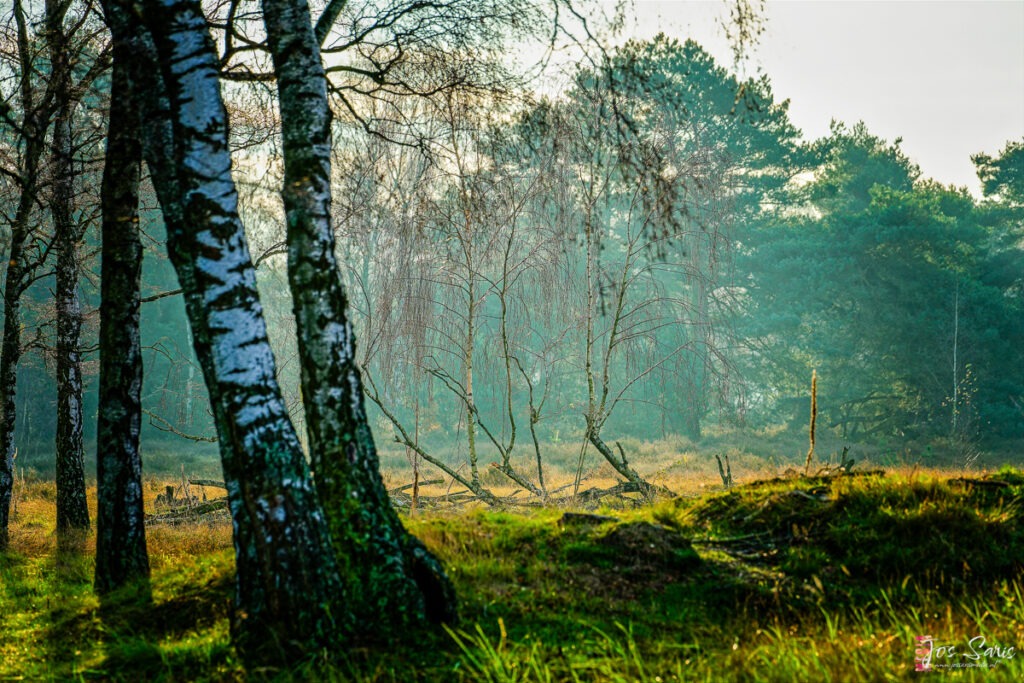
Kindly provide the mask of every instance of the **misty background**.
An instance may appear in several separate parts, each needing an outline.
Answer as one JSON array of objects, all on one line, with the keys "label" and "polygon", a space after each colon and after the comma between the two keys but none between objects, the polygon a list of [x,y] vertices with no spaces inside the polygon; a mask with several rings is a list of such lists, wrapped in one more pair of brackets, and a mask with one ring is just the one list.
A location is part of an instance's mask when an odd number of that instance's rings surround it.
[{"label": "misty background", "polygon": [[[760,48],[737,63],[715,21],[718,3],[637,2],[635,16],[600,66],[564,47],[538,92],[460,94],[426,103],[378,101],[373,135],[360,122],[339,116],[335,132],[335,222],[370,400],[371,420],[386,468],[403,472],[426,454],[456,468],[510,458],[521,470],[578,476],[601,465],[585,436],[589,418],[645,472],[692,469],[724,452],[754,468],[799,464],[806,453],[812,370],[818,374],[819,458],[847,446],[872,462],[974,467],[1018,458],[1024,431],[1024,258],[1024,93],[1023,6],[1011,3],[772,3]],[[151,197],[143,278],[142,328],[145,365],[143,458],[146,473],[218,474],[212,418],[173,270],[166,259],[159,214]],[[283,253],[276,138],[261,134],[260,113],[271,108],[258,94],[231,92],[237,175],[282,386],[296,422],[302,422],[298,370]],[[56,392],[53,375],[52,278],[43,277],[27,292],[24,320],[27,350],[19,369],[17,467],[52,474]],[[86,277],[86,454],[95,460],[97,279]],[[822,58],[858,46],[857,56]],[[914,100],[910,114],[895,93]]]}]

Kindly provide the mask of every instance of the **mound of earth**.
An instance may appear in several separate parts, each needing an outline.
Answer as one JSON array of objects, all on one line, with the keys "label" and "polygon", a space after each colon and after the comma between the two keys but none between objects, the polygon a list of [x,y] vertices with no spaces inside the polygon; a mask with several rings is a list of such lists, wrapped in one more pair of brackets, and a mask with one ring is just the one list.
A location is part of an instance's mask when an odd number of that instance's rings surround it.
[{"label": "mound of earth", "polygon": [[681,580],[690,575],[701,564],[701,560],[688,539],[675,529],[648,522],[626,522],[616,524],[609,529],[602,519],[593,524],[580,523],[580,519],[573,519],[569,524],[563,522],[565,559],[572,565],[570,583],[578,584],[592,594],[615,594],[624,599]]}]

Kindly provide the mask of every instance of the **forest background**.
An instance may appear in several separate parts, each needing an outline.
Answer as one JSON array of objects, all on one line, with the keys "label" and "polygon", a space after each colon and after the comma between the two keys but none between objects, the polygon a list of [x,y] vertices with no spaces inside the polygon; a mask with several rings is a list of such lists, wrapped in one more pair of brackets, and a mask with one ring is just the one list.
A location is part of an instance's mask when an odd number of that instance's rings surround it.
[{"label": "forest background", "polygon": [[[489,86],[430,99],[374,93],[335,121],[335,221],[378,438],[387,470],[404,479],[426,459],[424,480],[446,469],[476,480],[490,462],[529,471],[536,482],[546,466],[578,480],[599,467],[587,423],[631,453],[630,460],[647,472],[694,469],[710,475],[712,453],[731,454],[741,469],[782,466],[803,456],[812,369],[818,371],[821,453],[848,446],[877,463],[910,462],[963,466],[1005,458],[1024,433],[1020,313],[1021,141],[1010,140],[998,154],[975,155],[981,193],[927,179],[895,140],[882,140],[861,124],[834,123],[829,136],[809,141],[793,126],[767,75],[744,79],[697,44],[662,37],[624,43],[605,54],[607,66],[586,61],[543,73],[544,97],[499,59]],[[218,467],[212,418],[173,270],[164,257],[162,228],[156,208],[142,221],[147,237],[142,328],[145,350],[146,470],[152,474],[185,468],[195,476],[215,476]],[[250,85],[228,88],[239,181],[283,388],[297,423],[303,422],[293,324],[286,286],[281,210],[275,198],[280,181],[268,91]],[[41,261],[23,298],[24,355],[18,369],[17,468],[47,476],[54,471],[57,351],[54,264]],[[98,173],[96,115],[104,109],[102,75],[76,110],[77,180],[73,209],[82,234],[75,252],[80,270],[85,415],[96,411]],[[40,255],[50,250],[53,230],[40,210],[34,240]],[[92,456],[96,420],[84,420],[85,454]],[[75,53],[75,69],[89,75],[90,45]],[[340,63],[334,75],[339,93],[353,94]],[[8,51],[7,89],[17,82],[18,65]],[[12,165],[5,196],[17,198]]]}]

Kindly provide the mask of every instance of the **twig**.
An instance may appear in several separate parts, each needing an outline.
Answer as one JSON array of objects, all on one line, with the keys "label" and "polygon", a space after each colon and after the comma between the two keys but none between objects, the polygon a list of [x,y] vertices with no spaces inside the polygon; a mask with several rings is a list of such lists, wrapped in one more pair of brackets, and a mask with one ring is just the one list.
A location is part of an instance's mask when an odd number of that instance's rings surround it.
[{"label": "twig", "polygon": [[[146,409],[141,411],[150,418],[150,424],[154,427],[162,431],[168,432],[187,439],[198,442],[214,443],[218,443],[218,437],[214,437],[193,435],[182,432],[175,428],[173,425],[163,418]],[[163,424],[156,424],[154,420]]]},{"label": "twig", "polygon": [[816,370],[812,370],[811,397],[810,419],[809,430],[809,452],[808,450],[805,466],[805,474],[809,471],[815,448],[815,437],[817,410],[817,398],[816,393],[817,383]]}]

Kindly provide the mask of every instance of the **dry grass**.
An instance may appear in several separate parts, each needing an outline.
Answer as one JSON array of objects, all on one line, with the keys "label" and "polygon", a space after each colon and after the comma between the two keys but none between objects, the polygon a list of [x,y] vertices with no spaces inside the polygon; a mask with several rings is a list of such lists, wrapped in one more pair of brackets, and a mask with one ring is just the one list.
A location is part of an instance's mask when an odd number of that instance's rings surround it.
[{"label": "dry grass", "polygon": [[[10,533],[10,550],[28,558],[38,558],[54,554],[58,546],[55,531],[56,507],[56,483],[39,481],[19,484],[15,490],[16,504],[12,510]],[[154,570],[190,557],[197,557],[232,547],[232,532],[230,520],[224,517],[214,517],[207,520],[174,525],[156,524],[147,527],[147,550]],[[155,497],[164,490],[164,483],[153,480],[144,488],[144,506],[147,514],[155,513]],[[90,518],[95,526],[96,513],[96,486],[91,486],[86,489]],[[82,541],[81,550],[90,556],[95,554],[95,535],[90,533]]]},{"label": "dry grass", "polygon": [[[1021,474],[1007,471],[1017,483],[1005,494],[940,481],[963,471],[905,466],[886,476],[846,477],[823,483],[800,479],[766,482],[723,493],[713,457],[683,453],[673,467],[643,470],[645,475],[682,493],[708,493],[614,514],[621,522],[653,522],[691,538],[740,538],[767,531],[779,551],[770,572],[757,560],[696,543],[703,562],[692,573],[635,564],[633,556],[602,544],[602,529],[575,531],[558,525],[562,510],[500,511],[430,511],[409,521],[410,529],[445,561],[462,599],[463,625],[454,638],[436,631],[414,645],[358,650],[350,661],[329,664],[324,671],[302,668],[282,673],[282,680],[408,680],[411,669],[424,681],[549,680],[651,681],[684,680],[897,680],[912,674],[915,635],[929,633],[951,644],[979,634],[1005,646],[1021,646],[1024,631],[1019,574],[1005,569],[1017,559]],[[93,541],[90,534],[78,555],[57,552],[54,532],[55,494],[53,482],[20,482],[10,555],[0,557],[0,679],[240,680],[246,677],[230,645],[227,616],[233,570],[230,523],[222,520],[146,529],[153,574],[153,604],[125,604],[118,619],[104,618],[91,588]],[[774,464],[740,453],[729,459],[739,483],[780,475],[789,463]],[[1021,680],[1021,664],[1015,659],[996,668],[963,673],[968,680]],[[917,564],[958,569],[964,557],[971,560],[972,572],[937,585]],[[610,471],[595,465],[583,487],[613,485]],[[930,533],[908,535],[917,519],[950,535],[929,544]],[[813,484],[832,488],[827,501],[789,493]],[[153,479],[145,488],[149,513],[165,482]],[[552,474],[551,487],[571,481],[570,471]],[[873,573],[856,569],[855,559],[879,568]],[[89,489],[89,503],[95,516],[95,489]],[[430,487],[423,494],[443,494],[443,487]],[[839,564],[854,568],[849,575],[835,570]],[[393,472],[390,486],[405,483]]]},{"label": "dry grass", "polygon": [[[671,465],[664,467],[637,465],[638,471],[653,484],[665,487],[677,495],[691,497],[725,490],[715,460],[702,455],[684,453]],[[746,453],[728,454],[735,485],[792,475],[798,470],[791,463],[773,464]],[[896,465],[882,468],[888,473],[911,482],[920,479],[943,479],[965,476],[965,471],[957,467],[924,467],[917,465]],[[593,468],[582,478],[579,490],[584,491],[593,487],[604,489],[620,484],[623,479],[606,463]],[[549,491],[566,488],[559,495],[571,494],[574,478],[570,472],[546,473],[546,484]],[[462,486],[449,480],[443,485],[420,486],[420,496],[439,497],[466,492]],[[500,497],[510,497],[518,491],[520,500],[529,501],[531,497],[503,478],[494,480],[503,483],[488,485],[488,489]],[[411,471],[400,469],[385,472],[385,481],[389,489],[412,483]],[[971,470],[966,476],[984,476],[999,469],[995,467]],[[428,471],[420,475],[422,480],[438,479],[443,476],[440,472]],[[869,461],[855,465],[854,472],[878,468]]]}]

